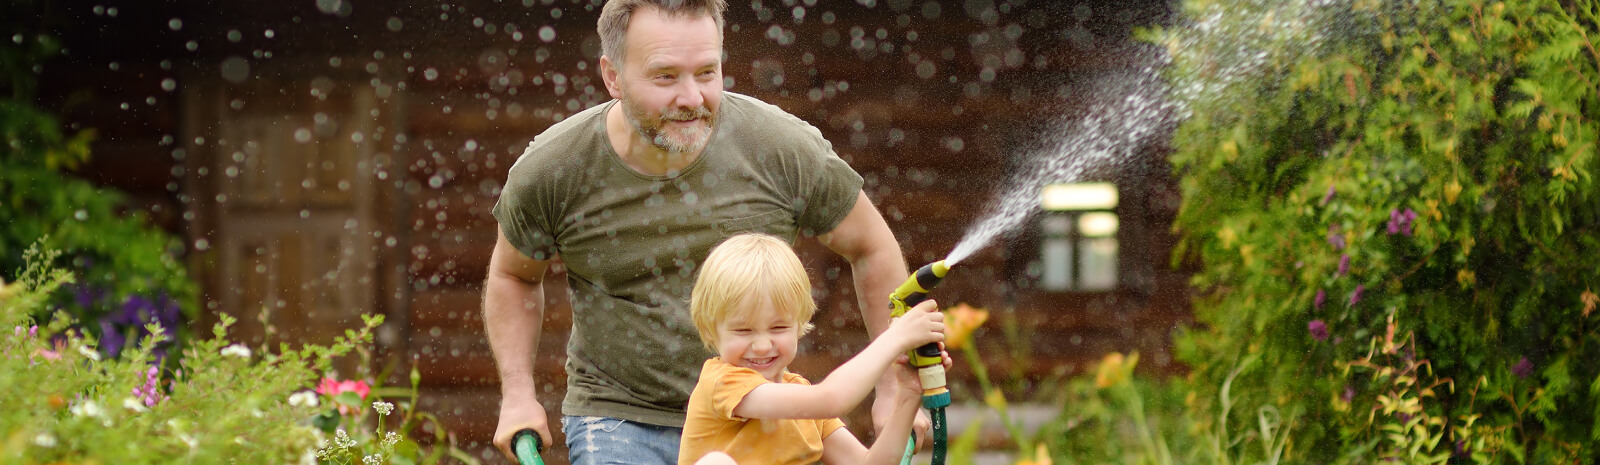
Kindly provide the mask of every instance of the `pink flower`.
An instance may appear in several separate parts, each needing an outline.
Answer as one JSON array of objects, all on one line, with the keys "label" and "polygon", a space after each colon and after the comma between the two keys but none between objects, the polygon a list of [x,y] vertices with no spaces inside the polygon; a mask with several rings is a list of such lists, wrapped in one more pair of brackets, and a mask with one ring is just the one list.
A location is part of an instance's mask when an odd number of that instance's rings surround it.
[{"label": "pink flower", "polygon": [[1322,199],[1320,204],[1323,205],[1327,204],[1335,197],[1336,191],[1334,186],[1330,185],[1325,195]]},{"label": "pink flower", "polygon": [[330,397],[334,397],[345,392],[356,392],[360,398],[364,400],[370,392],[370,386],[363,381],[355,380],[350,380],[338,381],[332,378],[324,378],[316,389],[317,393]]},{"label": "pink flower", "polygon": [[1347,254],[1343,254],[1340,259],[1337,271],[1337,276],[1343,276],[1348,272],[1350,263],[1350,256]]},{"label": "pink flower", "polygon": [[1364,291],[1364,285],[1358,285],[1349,298],[1348,305],[1353,307],[1362,299],[1362,295]]},{"label": "pink flower", "polygon": [[1319,289],[1316,294],[1314,298],[1314,309],[1320,310],[1324,304],[1326,300],[1326,291],[1323,289]]},{"label": "pink flower", "polygon": [[1403,212],[1398,209],[1391,210],[1390,219],[1387,226],[1388,234],[1392,235],[1397,234],[1402,234],[1406,236],[1411,236],[1416,214],[1412,209],[1406,208]]},{"label": "pink flower", "polygon": [[1329,336],[1327,327],[1324,321],[1319,319],[1317,320],[1312,320],[1308,325],[1308,331],[1313,338],[1318,341],[1325,341]]},{"label": "pink flower", "polygon": [[1525,356],[1520,359],[1520,361],[1512,367],[1512,373],[1519,378],[1525,378],[1533,374],[1534,368],[1533,363]]}]

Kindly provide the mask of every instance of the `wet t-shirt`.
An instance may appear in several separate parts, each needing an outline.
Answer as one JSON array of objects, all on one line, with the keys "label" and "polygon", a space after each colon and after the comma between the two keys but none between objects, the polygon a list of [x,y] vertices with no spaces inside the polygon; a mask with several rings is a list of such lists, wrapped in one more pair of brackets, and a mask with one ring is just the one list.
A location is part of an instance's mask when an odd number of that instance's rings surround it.
[{"label": "wet t-shirt", "polygon": [[798,233],[813,235],[828,233],[850,212],[861,189],[862,179],[838,156],[816,128],[774,106],[744,95],[724,93],[717,126],[702,154],[680,172],[659,176],[642,174],[627,166],[610,146],[605,127],[606,114],[616,100],[579,112],[537,136],[512,168],[493,213],[509,243],[528,256],[547,260],[559,255],[566,267],[574,322],[567,347],[567,392],[562,407],[564,415],[605,416],[665,426],[682,426],[685,406],[702,362],[712,355],[700,343],[688,310],[689,294],[698,266],[714,245],[739,232],[762,232],[794,241]]}]

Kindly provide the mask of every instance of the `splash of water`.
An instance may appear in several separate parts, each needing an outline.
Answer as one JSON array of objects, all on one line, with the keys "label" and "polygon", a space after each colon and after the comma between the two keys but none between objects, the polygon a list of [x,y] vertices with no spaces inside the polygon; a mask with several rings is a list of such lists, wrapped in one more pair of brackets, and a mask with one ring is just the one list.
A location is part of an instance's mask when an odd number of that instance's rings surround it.
[{"label": "splash of water", "polygon": [[[1342,13],[1349,13],[1350,0],[1254,0],[1245,7],[1215,4],[1193,13],[1185,31],[1165,34],[1164,49],[1150,46],[1136,47],[1121,52],[1133,56],[1135,66],[1095,83],[1088,95],[1091,99],[1082,118],[1065,118],[1042,145],[1024,158],[1028,161],[987,206],[984,216],[970,228],[945,261],[952,267],[997,239],[1011,236],[1038,210],[1040,191],[1049,184],[1076,182],[1113,171],[1190,115],[1195,107],[1229,102],[1283,77],[1287,69],[1301,57],[1317,51]],[[1187,69],[1201,70],[1193,75],[1162,76],[1166,66],[1179,62]]]}]

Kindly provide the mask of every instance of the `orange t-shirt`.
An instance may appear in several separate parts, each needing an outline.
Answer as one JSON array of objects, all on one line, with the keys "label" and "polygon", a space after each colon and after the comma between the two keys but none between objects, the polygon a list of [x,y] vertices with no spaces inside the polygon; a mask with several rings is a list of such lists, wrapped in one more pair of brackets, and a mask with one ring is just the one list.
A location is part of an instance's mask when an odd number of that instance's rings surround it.
[{"label": "orange t-shirt", "polygon": [[[732,365],[714,357],[706,361],[688,403],[685,424],[680,442],[679,465],[690,465],[709,452],[718,451],[725,452],[741,464],[812,464],[822,461],[823,439],[846,425],[839,418],[821,419],[752,420],[733,416],[733,411],[748,393],[758,386],[771,382],[753,370]],[[784,372],[783,383],[810,384],[805,378],[797,374]]]}]

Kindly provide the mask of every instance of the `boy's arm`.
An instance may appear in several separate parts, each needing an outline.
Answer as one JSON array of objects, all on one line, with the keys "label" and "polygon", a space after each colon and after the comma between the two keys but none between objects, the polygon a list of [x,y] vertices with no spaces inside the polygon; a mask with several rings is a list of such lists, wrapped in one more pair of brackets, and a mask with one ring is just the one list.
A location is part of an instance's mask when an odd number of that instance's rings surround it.
[{"label": "boy's arm", "polygon": [[[880,465],[893,465],[899,463],[905,452],[912,426],[920,407],[920,394],[909,392],[903,392],[895,400],[893,412],[870,448],[866,448],[846,428],[840,428],[824,439],[822,461],[828,465],[854,465],[859,464]],[[889,378],[899,378],[901,389],[920,384],[914,372],[905,366],[898,366],[891,369],[897,375]]]},{"label": "boy's arm", "polygon": [[[930,300],[912,309],[860,353],[831,372],[824,380],[814,385],[769,383],[756,387],[743,397],[733,411],[736,417],[762,419],[823,419],[843,416],[860,403],[893,363],[902,353],[925,343],[943,340],[942,314],[934,311],[936,304]],[[910,396],[910,400],[918,400],[918,396]]]}]

